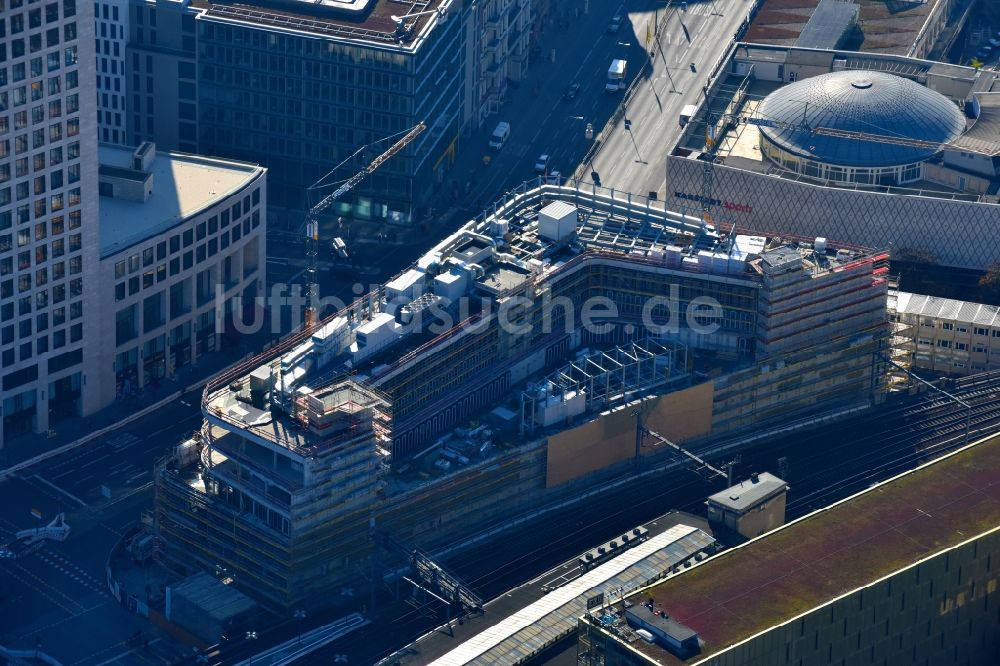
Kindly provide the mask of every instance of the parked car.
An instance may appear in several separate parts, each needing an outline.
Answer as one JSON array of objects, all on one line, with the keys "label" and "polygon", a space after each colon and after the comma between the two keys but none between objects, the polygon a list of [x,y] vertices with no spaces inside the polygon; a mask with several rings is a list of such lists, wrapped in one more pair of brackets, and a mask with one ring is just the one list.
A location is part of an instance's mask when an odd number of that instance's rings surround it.
[{"label": "parked car", "polygon": [[616,33],[620,30],[623,19],[622,15],[615,15],[611,20],[608,25],[607,30],[610,33]]},{"label": "parked car", "polygon": [[564,92],[563,97],[566,101],[572,100],[576,97],[580,87],[580,83],[573,83],[568,86]]},{"label": "parked car", "polygon": [[543,154],[539,156],[534,167],[535,171],[539,173],[544,173],[548,167],[548,165],[551,157],[547,154]]}]

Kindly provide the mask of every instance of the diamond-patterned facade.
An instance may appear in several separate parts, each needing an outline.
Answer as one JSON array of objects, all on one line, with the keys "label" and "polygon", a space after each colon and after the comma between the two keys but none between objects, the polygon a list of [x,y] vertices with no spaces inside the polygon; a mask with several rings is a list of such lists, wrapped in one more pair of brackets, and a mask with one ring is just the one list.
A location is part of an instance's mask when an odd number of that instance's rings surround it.
[{"label": "diamond-patterned facade", "polygon": [[740,229],[773,236],[787,234],[805,237],[824,237],[835,242],[892,250],[894,256],[912,252],[931,255],[941,265],[983,270],[990,264],[1000,262],[1000,204],[826,187],[716,164],[713,168],[711,193],[703,192],[705,162],[674,156],[666,156],[666,208],[700,216],[703,197],[710,202],[709,212],[715,225],[720,229],[736,224]]}]

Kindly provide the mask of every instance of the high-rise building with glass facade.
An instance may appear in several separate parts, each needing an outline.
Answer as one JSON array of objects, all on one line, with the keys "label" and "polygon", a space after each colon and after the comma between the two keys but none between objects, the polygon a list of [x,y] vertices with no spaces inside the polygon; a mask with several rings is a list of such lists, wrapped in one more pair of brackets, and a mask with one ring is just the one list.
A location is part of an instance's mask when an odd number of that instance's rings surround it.
[{"label": "high-rise building with glass facade", "polygon": [[88,390],[88,376],[94,383],[97,372],[94,355],[85,353],[86,346],[95,343],[97,318],[83,316],[96,302],[98,256],[97,117],[95,105],[94,3],[77,0],[0,0],[0,408],[2,412],[0,447],[10,438],[50,430],[63,418],[91,413],[96,407],[94,392]]},{"label": "high-rise building with glass facade", "polygon": [[456,0],[433,0],[415,5],[387,0],[356,0],[349,2],[214,3],[147,0],[131,7],[128,54],[129,126],[132,142],[154,140],[158,146],[249,161],[268,167],[271,204],[300,208],[308,203],[307,188],[337,166],[329,181],[336,182],[354,175],[392,144],[392,138],[425,121],[427,130],[346,196],[334,214],[407,224],[443,177],[454,155],[465,112],[465,8]]},{"label": "high-rise building with glass facade", "polygon": [[126,89],[125,56],[127,37],[129,2],[125,0],[98,0],[95,5],[96,70],[98,137],[100,142],[124,146],[128,144],[125,128],[126,112]]}]

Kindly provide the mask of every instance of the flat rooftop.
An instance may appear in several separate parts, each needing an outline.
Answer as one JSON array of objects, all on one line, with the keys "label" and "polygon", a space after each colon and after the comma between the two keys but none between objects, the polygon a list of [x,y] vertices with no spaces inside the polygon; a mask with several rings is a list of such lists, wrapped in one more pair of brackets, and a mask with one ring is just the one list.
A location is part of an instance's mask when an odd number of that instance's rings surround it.
[{"label": "flat rooftop", "polygon": [[767,472],[763,472],[722,491],[709,496],[708,501],[723,506],[732,510],[742,512],[768,497],[785,491],[788,487],[785,481]]},{"label": "flat rooftop", "polygon": [[[955,141],[956,145],[978,153],[994,156],[1000,155],[1000,111],[1000,92],[987,92],[976,96],[980,106],[979,116],[972,123],[965,133]],[[997,88],[995,82],[992,88]]]},{"label": "flat rooftop", "polygon": [[[588,594],[623,585],[628,589],[640,580],[661,575],[677,563],[690,560],[714,541],[708,524],[702,517],[672,511],[644,525],[649,531],[640,551],[638,545],[618,556],[629,555],[630,563],[625,565],[625,560],[599,571],[600,567],[591,570],[595,575],[585,580],[578,566],[578,558],[573,558],[526,583],[499,596],[485,605],[483,614],[465,617],[462,624],[453,623],[449,631],[441,629],[429,633],[380,663],[407,666],[434,663],[456,663],[513,664],[522,659],[529,660],[539,647],[553,638],[575,630],[577,617],[585,607]],[[539,620],[518,628],[533,610],[544,614]],[[560,590],[568,597],[563,604],[552,595]],[[538,606],[551,598],[551,610]],[[523,621],[511,625],[515,618]]]},{"label": "flat rooftop", "polygon": [[[212,0],[192,0],[191,6],[202,10],[207,18],[224,22],[248,24],[286,32],[304,33],[348,41],[406,48],[415,47],[431,22],[447,20],[447,11],[453,0],[245,0],[233,2],[216,2]],[[402,32],[397,29],[398,23],[391,17],[440,10],[441,14],[427,14],[405,20],[408,30]]]},{"label": "flat rooftop", "polygon": [[[104,258],[148,239],[169,229],[205,209],[225,199],[248,184],[265,171],[263,167],[249,163],[204,157],[180,153],[158,152],[150,170],[153,178],[151,195],[146,202],[131,201],[104,196],[100,197],[100,256]],[[133,149],[101,144],[99,148],[99,162],[102,168],[109,167],[111,172],[130,172]]]},{"label": "flat rooftop", "polygon": [[[853,0],[859,9],[858,20],[861,30],[861,43],[855,47],[864,52],[906,55],[926,21],[940,0]],[[749,42],[793,46],[799,41],[821,0],[766,0],[750,26],[744,40]],[[843,21],[827,22],[838,29],[843,27]]]},{"label": "flat rooftop", "polygon": [[638,641],[631,645],[658,664],[698,663],[768,628],[782,623],[914,563],[992,529],[1000,523],[1000,436],[994,436],[885,482],[717,556],[640,593],[644,597],[653,596],[669,615],[696,631],[704,642],[702,654],[682,661],[659,646]]},{"label": "flat rooftop", "polygon": [[1000,307],[991,305],[905,292],[897,292],[897,300],[896,311],[901,314],[918,315],[984,326],[1000,327]]}]

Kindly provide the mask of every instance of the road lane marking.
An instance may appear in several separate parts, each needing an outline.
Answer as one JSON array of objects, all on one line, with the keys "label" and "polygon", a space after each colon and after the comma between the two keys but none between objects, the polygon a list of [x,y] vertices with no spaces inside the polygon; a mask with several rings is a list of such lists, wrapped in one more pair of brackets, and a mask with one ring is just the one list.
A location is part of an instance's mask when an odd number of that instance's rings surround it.
[{"label": "road lane marking", "polygon": [[62,494],[81,505],[81,507],[86,507],[88,504],[71,493],[65,490],[36,474],[30,477],[37,480],[52,489]]},{"label": "road lane marking", "polygon": [[126,480],[126,486],[132,483],[136,480],[143,477],[150,472],[147,471],[142,471],[130,477]]},{"label": "road lane marking", "polygon": [[[17,636],[19,638],[24,638],[38,635],[47,630],[70,621],[76,618],[87,614],[97,609],[112,603],[111,598],[106,598],[104,601],[84,610],[71,614],[66,617],[51,623],[37,627],[32,627]],[[114,602],[116,606],[119,604]]]},{"label": "road lane marking", "polygon": [[[83,610],[86,608],[81,604],[27,569],[23,565],[15,563],[14,568],[18,569],[25,575],[37,581],[37,583],[33,583],[11,572],[11,576],[68,613],[72,614],[76,612],[71,607],[66,605],[57,598],[62,597],[68,602]],[[52,592],[48,592],[43,586]]]},{"label": "road lane marking", "polygon": [[[111,658],[94,665],[95,666],[105,666],[132,654],[136,653],[141,648],[137,647],[121,653]],[[120,645],[125,645],[124,640],[120,643],[118,643],[105,649],[94,653],[74,663],[75,664],[79,664],[100,654]],[[150,646],[160,641],[160,637],[148,642]],[[138,656],[143,657],[140,653]]]},{"label": "road lane marking", "polygon": [[85,587],[87,587],[101,594],[109,594],[106,583],[99,580],[94,576],[89,573],[73,562],[53,551],[42,550],[37,553],[38,558],[72,578]]}]

